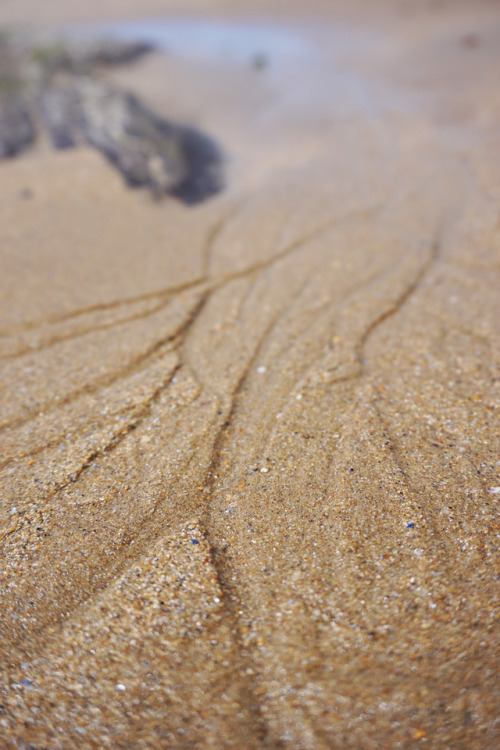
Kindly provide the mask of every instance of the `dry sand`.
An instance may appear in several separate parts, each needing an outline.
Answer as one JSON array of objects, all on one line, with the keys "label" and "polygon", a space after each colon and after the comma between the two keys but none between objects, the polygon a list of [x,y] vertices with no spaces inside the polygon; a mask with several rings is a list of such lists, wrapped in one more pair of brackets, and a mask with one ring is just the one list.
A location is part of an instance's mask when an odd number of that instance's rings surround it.
[{"label": "dry sand", "polygon": [[268,65],[254,66],[243,45],[236,55],[156,54],[114,76],[167,116],[197,125],[215,137],[227,153],[227,188],[220,196],[193,208],[128,189],[100,156],[85,149],[55,154],[44,143],[22,158],[0,165],[1,309],[0,747],[26,749],[288,748],[493,750],[500,745],[498,616],[499,458],[498,450],[500,206],[500,12],[495,2],[266,3],[158,2],[43,3],[19,0],[0,3],[0,22],[49,26],[56,22],[193,14],[192,18],[238,23],[272,22],[275,33],[263,45]]}]

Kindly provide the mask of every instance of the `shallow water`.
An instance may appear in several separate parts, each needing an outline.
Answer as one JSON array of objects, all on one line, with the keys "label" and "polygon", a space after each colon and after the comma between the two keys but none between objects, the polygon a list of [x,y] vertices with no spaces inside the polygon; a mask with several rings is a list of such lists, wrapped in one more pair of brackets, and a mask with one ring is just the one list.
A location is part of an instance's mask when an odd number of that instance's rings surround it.
[{"label": "shallow water", "polygon": [[262,56],[269,57],[282,62],[309,61],[317,55],[316,50],[306,37],[293,30],[267,24],[180,20],[149,20],[120,22],[104,26],[102,30],[106,33],[124,39],[140,38],[149,41],[158,47],[177,55],[216,62],[249,63]]},{"label": "shallow water", "polygon": [[174,20],[155,20],[145,19],[138,21],[122,21],[93,28],[100,33],[122,39],[142,39],[151,43],[161,49],[180,56],[213,62],[248,63],[263,58],[271,58],[275,61],[282,62],[310,61],[318,55],[314,46],[306,37],[295,30],[264,23],[236,23],[215,21],[178,19]]},{"label": "shallow water", "polygon": [[383,38],[378,34],[343,25],[326,30],[312,19],[306,24],[253,22],[228,22],[199,19],[145,19],[102,24],[80,25],[71,29],[71,33],[143,41],[166,53],[196,66],[231,67],[236,71],[251,67],[262,72],[262,88],[270,87],[281,113],[286,119],[302,115],[345,117],[361,112],[368,117],[377,116],[377,108],[366,80],[354,73],[346,62],[352,55],[369,50],[384,43]]}]

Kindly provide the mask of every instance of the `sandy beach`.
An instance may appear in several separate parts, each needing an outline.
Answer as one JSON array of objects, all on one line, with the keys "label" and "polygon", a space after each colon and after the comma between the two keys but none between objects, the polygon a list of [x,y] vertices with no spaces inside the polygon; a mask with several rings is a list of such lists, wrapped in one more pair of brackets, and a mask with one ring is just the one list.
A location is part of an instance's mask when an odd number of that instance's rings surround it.
[{"label": "sandy beach", "polygon": [[56,152],[44,133],[26,153],[0,163],[0,748],[19,750],[161,750],[174,748],[326,750],[494,750],[500,746],[499,536],[500,240],[500,10],[495,2],[363,0],[299,3],[202,0],[105,0],[83,4],[2,0],[0,28],[63,34],[114,34],[155,43],[156,51],[106,74],[110,83],[134,94],[159,115],[210,135],[223,154],[224,189],[195,205],[130,188],[99,152],[86,146]]}]

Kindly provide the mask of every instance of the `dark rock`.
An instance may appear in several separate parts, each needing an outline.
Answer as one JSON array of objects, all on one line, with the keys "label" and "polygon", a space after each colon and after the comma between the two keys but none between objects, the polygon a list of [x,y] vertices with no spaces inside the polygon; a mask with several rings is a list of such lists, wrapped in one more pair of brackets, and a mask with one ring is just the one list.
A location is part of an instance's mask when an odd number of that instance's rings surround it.
[{"label": "dark rock", "polygon": [[188,204],[193,205],[220,191],[222,187],[221,165],[222,161],[219,150],[211,140],[194,129],[176,125],[152,113],[134,96],[89,79],[78,82],[76,89],[78,124],[87,142],[103,153],[120,171],[129,185],[135,187],[148,187],[157,197],[166,191]]},{"label": "dark rock", "polygon": [[22,97],[6,95],[0,96],[0,159],[12,157],[26,150],[34,141],[36,136],[36,132],[26,103]]},{"label": "dark rock", "polygon": [[[133,95],[108,84],[96,73],[95,68],[129,62],[151,50],[147,44],[104,40],[98,42],[58,43],[33,49],[28,57],[35,66],[23,88],[32,91],[31,100],[48,132],[55,149],[71,148],[79,144],[88,144],[102,153],[112,165],[120,171],[129,187],[147,187],[155,197],[168,193],[189,205],[194,205],[219,192],[223,186],[221,153],[214,141],[196,129],[175,124],[153,113]],[[0,159],[17,154],[29,146],[35,138],[35,130],[25,100],[17,95],[0,98]],[[23,83],[22,64],[13,65],[14,57],[5,45],[0,60],[0,76],[8,66],[9,79]]]},{"label": "dark rock", "polygon": [[40,93],[39,104],[40,113],[43,121],[47,128],[54,147],[59,150],[74,147],[76,144],[75,133],[74,98],[71,91],[67,89],[57,88],[46,88]]},{"label": "dark rock", "polygon": [[86,78],[77,82],[74,89],[77,103],[77,124],[87,142],[103,153],[121,172],[130,186],[147,186],[156,194],[169,192],[185,178],[186,167],[180,142],[174,127],[157,117],[141,104],[137,98],[105,84]]},{"label": "dark rock", "polygon": [[172,194],[188,205],[194,205],[220,192],[224,186],[222,166],[223,160],[220,150],[212,139],[195,129],[186,126],[178,128],[178,134],[185,163],[185,172],[183,180],[172,190]]}]

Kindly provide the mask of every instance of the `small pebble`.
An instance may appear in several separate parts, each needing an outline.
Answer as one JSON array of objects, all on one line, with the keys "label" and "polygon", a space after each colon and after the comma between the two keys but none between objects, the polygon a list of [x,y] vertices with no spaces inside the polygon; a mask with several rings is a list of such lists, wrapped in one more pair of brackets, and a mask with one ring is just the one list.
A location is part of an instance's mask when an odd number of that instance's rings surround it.
[{"label": "small pebble", "polygon": [[419,729],[413,734],[412,739],[414,739],[415,740],[424,738],[426,735],[426,734],[425,730]]}]

